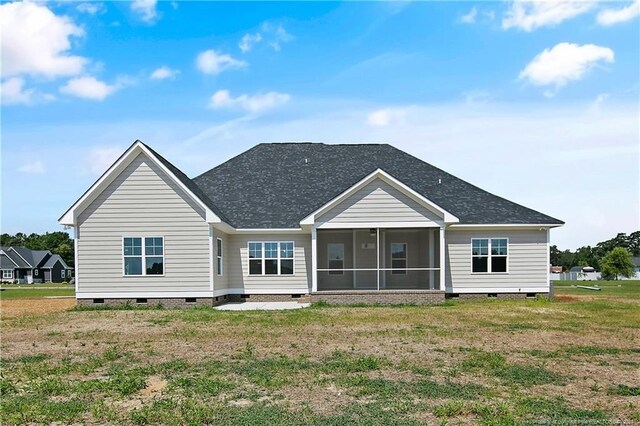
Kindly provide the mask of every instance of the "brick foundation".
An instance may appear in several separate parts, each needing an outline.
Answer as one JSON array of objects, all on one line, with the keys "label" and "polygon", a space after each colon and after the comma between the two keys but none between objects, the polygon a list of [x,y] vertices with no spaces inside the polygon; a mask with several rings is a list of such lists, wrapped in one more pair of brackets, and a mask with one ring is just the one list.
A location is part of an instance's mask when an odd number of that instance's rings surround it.
[{"label": "brick foundation", "polygon": [[187,298],[147,298],[145,303],[138,303],[138,299],[134,298],[104,298],[102,303],[95,303],[98,299],[77,299],[78,306],[100,307],[103,306],[109,307],[127,305],[134,307],[140,307],[144,306],[153,307],[161,306],[167,308],[186,308],[204,306],[215,306],[220,304],[229,302],[229,296],[225,295],[224,296],[212,297],[193,298],[195,302],[187,302]]},{"label": "brick foundation", "polygon": [[499,300],[523,300],[529,298],[535,298],[539,296],[545,297],[549,297],[549,293],[498,293],[494,294],[490,293],[469,293],[451,294],[450,293],[446,294],[446,299],[465,301],[484,300],[493,298]]},{"label": "brick foundation", "polygon": [[295,295],[289,294],[258,294],[244,295],[234,294],[228,296],[230,302],[287,302],[296,301],[300,303],[310,303],[310,298],[308,294]]},{"label": "brick foundation", "polygon": [[384,291],[324,291],[311,294],[311,302],[317,302],[322,301],[331,304],[349,305],[354,304],[413,304],[417,305],[436,304],[441,304],[445,302],[445,295],[444,291],[430,290],[432,291],[390,291],[386,290]]}]

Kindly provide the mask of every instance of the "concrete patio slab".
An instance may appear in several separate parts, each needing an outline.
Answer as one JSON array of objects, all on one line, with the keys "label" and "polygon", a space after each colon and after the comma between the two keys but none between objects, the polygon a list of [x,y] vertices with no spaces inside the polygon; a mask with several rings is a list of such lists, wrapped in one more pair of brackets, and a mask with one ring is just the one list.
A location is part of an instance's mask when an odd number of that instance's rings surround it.
[{"label": "concrete patio slab", "polygon": [[287,310],[304,308],[310,306],[310,303],[287,302],[244,302],[240,303],[228,303],[214,307],[214,309],[222,310],[235,311],[266,310]]}]

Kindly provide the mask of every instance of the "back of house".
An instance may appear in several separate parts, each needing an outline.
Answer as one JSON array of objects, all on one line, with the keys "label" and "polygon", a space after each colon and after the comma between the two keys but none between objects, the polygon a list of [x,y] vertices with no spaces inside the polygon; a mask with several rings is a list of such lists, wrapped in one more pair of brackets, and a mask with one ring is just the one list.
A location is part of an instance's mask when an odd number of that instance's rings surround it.
[{"label": "back of house", "polygon": [[549,293],[549,231],[563,222],[485,191],[389,145],[360,144],[338,145],[315,143],[272,143],[259,145],[192,179],[148,146],[137,140],[60,218],[60,223],[74,228],[77,299],[82,304],[144,303],[171,306],[211,305],[231,300],[322,300],[334,303],[442,303],[446,297],[474,298],[481,297],[517,298]]}]

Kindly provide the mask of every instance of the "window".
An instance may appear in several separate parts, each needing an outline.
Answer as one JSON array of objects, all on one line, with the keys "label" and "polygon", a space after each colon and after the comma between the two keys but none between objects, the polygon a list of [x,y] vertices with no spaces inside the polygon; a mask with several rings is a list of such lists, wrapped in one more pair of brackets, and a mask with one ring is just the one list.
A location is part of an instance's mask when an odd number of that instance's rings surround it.
[{"label": "window", "polygon": [[391,243],[391,265],[392,269],[391,273],[395,275],[404,275],[408,272],[406,270],[407,266],[407,243]]},{"label": "window", "polygon": [[485,239],[472,239],[472,273],[503,273],[507,272],[508,258],[508,239],[504,238],[490,238]]},{"label": "window", "polygon": [[36,269],[34,271],[34,276],[37,276],[35,277],[39,276],[39,271],[40,270]]},{"label": "window", "polygon": [[248,242],[249,260],[249,275],[294,275],[294,242]]},{"label": "window", "polygon": [[123,257],[124,275],[164,275],[164,262],[163,237],[123,237]]},{"label": "window", "polygon": [[217,275],[222,276],[223,274],[223,244],[222,240],[223,239],[217,238]]},{"label": "window", "polygon": [[63,270],[65,269],[61,270],[60,274],[61,278],[65,278],[65,270]]},{"label": "window", "polygon": [[5,279],[13,279],[13,270],[2,270],[2,278]]},{"label": "window", "polygon": [[329,275],[344,275],[344,244],[340,243],[328,243],[328,263]]}]

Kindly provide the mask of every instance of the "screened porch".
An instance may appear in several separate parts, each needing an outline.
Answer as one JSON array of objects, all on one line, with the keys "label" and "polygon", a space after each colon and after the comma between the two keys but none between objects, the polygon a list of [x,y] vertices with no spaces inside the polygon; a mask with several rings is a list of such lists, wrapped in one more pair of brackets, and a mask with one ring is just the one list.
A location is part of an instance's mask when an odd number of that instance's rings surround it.
[{"label": "screened porch", "polygon": [[316,242],[317,263],[316,267],[317,291],[357,290],[437,290],[441,288],[441,253],[443,241],[440,228],[370,228],[366,229],[317,229]]}]

